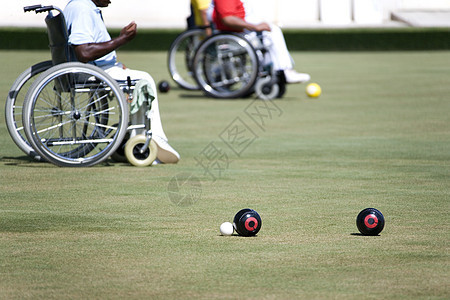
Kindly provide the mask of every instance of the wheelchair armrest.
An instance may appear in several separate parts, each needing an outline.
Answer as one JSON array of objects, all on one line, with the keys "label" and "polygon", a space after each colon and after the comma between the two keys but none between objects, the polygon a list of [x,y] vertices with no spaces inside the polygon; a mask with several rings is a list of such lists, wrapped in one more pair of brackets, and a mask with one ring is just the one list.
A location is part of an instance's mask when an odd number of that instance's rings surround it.
[{"label": "wheelchair armrest", "polygon": [[256,31],[256,34],[260,41],[262,42],[264,38],[263,31]]},{"label": "wheelchair armrest", "polygon": [[195,28],[202,29],[206,29],[210,28],[213,29],[215,28],[213,24],[209,24],[211,25],[205,25],[192,27],[195,29]]}]

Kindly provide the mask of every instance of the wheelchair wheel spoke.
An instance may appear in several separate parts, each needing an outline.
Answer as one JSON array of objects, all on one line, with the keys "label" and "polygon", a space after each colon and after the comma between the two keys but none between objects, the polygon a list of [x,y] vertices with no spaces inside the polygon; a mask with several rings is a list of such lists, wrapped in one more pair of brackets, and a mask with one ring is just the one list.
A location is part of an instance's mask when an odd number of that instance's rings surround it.
[{"label": "wheelchair wheel spoke", "polygon": [[200,46],[194,59],[195,70],[195,77],[198,83],[207,95],[218,98],[237,98],[248,94],[252,89],[256,81],[259,70],[259,61],[256,52],[247,40],[241,36],[234,34],[218,34],[208,39]]},{"label": "wheelchair wheel spoke", "polygon": [[124,138],[128,124],[128,107],[120,86],[102,70],[96,67],[79,63],[65,63],[51,68],[43,74],[41,81],[34,83],[30,101],[24,109],[29,117],[24,119],[24,126],[25,132],[33,147],[47,160],[61,166],[87,166],[96,164],[106,159],[120,146],[120,142]]}]

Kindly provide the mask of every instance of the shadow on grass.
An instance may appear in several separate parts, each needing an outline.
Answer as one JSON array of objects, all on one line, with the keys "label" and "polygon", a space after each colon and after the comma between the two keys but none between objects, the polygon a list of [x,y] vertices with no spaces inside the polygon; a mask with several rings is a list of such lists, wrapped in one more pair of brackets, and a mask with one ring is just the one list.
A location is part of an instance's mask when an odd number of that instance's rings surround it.
[{"label": "shadow on grass", "polygon": [[104,218],[97,216],[86,216],[39,212],[24,212],[16,211],[13,213],[4,214],[0,220],[0,232],[18,233],[39,232],[62,230],[67,230],[93,232],[95,231],[102,232],[114,230],[121,220],[112,218]]},{"label": "shadow on grass", "polygon": [[250,236],[243,236],[236,233],[234,233],[230,235],[225,235],[219,234],[216,236],[221,237],[231,237],[246,238],[258,238],[258,235]]},{"label": "shadow on grass", "polygon": [[0,157],[0,162],[5,164],[6,165],[10,165],[15,166],[24,164],[37,163],[37,164],[42,163],[30,157],[25,155],[26,156],[8,157]]},{"label": "shadow on grass", "polygon": [[352,233],[349,235],[356,236],[381,236],[379,234],[377,235],[365,235],[361,233]]},{"label": "shadow on grass", "polygon": [[179,98],[182,99],[199,99],[203,100],[208,99],[213,99],[208,97],[207,97],[201,93],[195,92],[191,93],[184,93],[179,95]]},{"label": "shadow on grass", "polygon": [[179,94],[179,98],[184,100],[185,99],[189,100],[193,99],[200,100],[223,101],[227,101],[246,100],[252,101],[258,98],[252,93],[251,93],[246,96],[244,96],[236,98],[219,98],[209,97],[199,91],[186,91],[186,93],[181,93]]},{"label": "shadow on grass", "polygon": [[[39,161],[25,155],[26,156],[10,157],[0,157],[0,163],[2,163],[6,166],[15,166],[36,167],[57,167],[57,166],[51,163],[44,161]],[[108,159],[94,166],[97,167],[111,167],[115,165],[133,166],[131,164],[127,163],[117,162],[112,159]]]}]

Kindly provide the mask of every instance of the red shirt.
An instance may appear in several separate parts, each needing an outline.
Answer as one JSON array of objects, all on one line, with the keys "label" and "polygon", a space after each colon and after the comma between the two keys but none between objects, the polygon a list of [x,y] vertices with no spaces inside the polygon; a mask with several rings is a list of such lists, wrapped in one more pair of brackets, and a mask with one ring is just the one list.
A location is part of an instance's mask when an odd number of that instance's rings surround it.
[{"label": "red shirt", "polygon": [[214,0],[214,7],[213,20],[218,30],[233,31],[238,31],[235,29],[229,28],[223,24],[221,20],[225,17],[230,16],[235,16],[244,20],[245,20],[245,11],[243,3],[239,0]]}]

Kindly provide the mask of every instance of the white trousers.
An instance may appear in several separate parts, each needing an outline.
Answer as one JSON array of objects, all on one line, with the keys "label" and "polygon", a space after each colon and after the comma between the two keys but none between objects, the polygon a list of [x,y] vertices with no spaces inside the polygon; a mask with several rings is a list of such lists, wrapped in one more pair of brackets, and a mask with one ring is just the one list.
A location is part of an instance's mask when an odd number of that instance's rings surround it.
[{"label": "white trousers", "polygon": [[105,72],[109,74],[113,79],[126,81],[129,76],[131,80],[138,80],[143,79],[147,80],[150,84],[154,92],[155,98],[152,102],[152,105],[150,113],[150,117],[151,123],[152,133],[167,141],[167,138],[164,132],[162,125],[159,109],[159,105],[158,101],[156,85],[154,80],[151,75],[146,72],[137,70],[127,69],[129,68],[124,69],[122,64],[119,63],[114,66],[110,67],[110,66],[103,68]]},{"label": "white trousers", "polygon": [[[269,23],[271,30],[270,32],[264,31],[263,33],[264,41],[264,45],[268,50],[275,70],[281,70],[292,69],[294,66],[294,62],[287,48],[287,47],[282,30],[274,24]],[[241,0],[244,5],[245,9],[245,21],[251,24],[258,24],[264,21],[254,8],[261,4],[256,0]],[[246,31],[245,34],[247,34],[256,39],[256,33],[254,32]]]},{"label": "white trousers", "polygon": [[[282,70],[291,69],[294,67],[294,63],[287,48],[287,47],[282,30],[277,26],[273,24],[270,24],[271,30],[270,32],[266,31],[263,32],[263,37],[264,45],[268,50],[275,70]],[[245,34],[248,39],[252,40],[257,38],[256,32],[249,31],[245,31]]]}]

